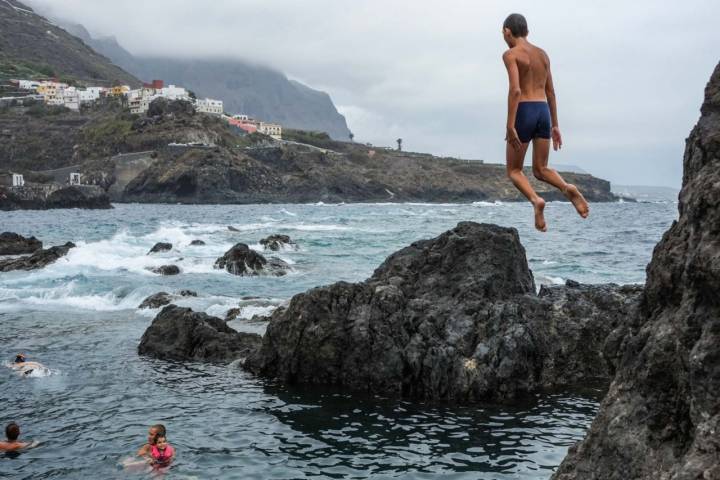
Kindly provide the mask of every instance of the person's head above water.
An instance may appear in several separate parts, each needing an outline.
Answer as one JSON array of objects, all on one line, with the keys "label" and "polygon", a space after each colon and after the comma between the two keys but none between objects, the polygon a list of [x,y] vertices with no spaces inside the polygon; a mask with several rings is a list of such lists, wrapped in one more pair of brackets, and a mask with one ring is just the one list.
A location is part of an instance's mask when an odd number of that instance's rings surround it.
[{"label": "person's head above water", "polygon": [[16,356],[14,363],[21,363],[25,362],[25,355],[22,353],[18,353]]},{"label": "person's head above water", "polygon": [[157,438],[161,436],[164,437],[166,436],[166,430],[164,425],[160,424],[155,424],[150,427],[148,433],[148,444],[153,445],[156,443]]},{"label": "person's head above water", "polygon": [[165,449],[168,445],[167,439],[165,435],[158,434],[156,437],[156,441],[155,443],[156,447],[160,450],[165,450]]},{"label": "person's head above water", "polygon": [[17,440],[20,434],[20,430],[18,425],[16,423],[12,422],[7,425],[5,430],[7,439],[9,442],[13,442]]},{"label": "person's head above water", "polygon": [[507,44],[511,47],[515,45],[517,39],[526,37],[528,34],[528,29],[527,22],[524,16],[518,13],[511,13],[505,20],[503,24],[503,36]]}]

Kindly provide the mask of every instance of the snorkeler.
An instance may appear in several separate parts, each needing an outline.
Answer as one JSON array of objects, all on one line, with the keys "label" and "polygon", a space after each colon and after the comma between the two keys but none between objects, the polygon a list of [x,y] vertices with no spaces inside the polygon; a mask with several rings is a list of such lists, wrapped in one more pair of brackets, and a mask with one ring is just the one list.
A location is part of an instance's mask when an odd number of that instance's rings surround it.
[{"label": "snorkeler", "polygon": [[33,371],[38,370],[47,369],[40,363],[31,361],[27,361],[27,358],[24,353],[18,353],[15,358],[11,366],[11,368],[23,375],[30,375]]},{"label": "snorkeler", "polygon": [[551,139],[554,151],[562,147],[562,137],[559,129],[556,99],[550,67],[549,57],[544,50],[528,42],[527,38],[528,32],[526,19],[522,15],[515,13],[508,16],[504,22],[502,32],[505,41],[510,48],[502,55],[509,77],[508,109],[506,131],[506,158],[507,174],[515,186],[532,204],[534,208],[536,230],[545,232],[547,228],[544,216],[545,200],[536,193],[523,173],[523,164],[530,140],[533,144],[533,173],[536,178],[559,189],[567,199],[571,201],[580,216],[585,219],[589,214],[589,205],[576,186],[566,183],[557,171],[548,167]]},{"label": "snorkeler", "polygon": [[32,442],[22,442],[18,440],[20,433],[20,428],[16,423],[12,422],[7,425],[5,430],[7,439],[8,440],[0,443],[0,451],[9,452],[16,451],[28,447],[32,446]]}]

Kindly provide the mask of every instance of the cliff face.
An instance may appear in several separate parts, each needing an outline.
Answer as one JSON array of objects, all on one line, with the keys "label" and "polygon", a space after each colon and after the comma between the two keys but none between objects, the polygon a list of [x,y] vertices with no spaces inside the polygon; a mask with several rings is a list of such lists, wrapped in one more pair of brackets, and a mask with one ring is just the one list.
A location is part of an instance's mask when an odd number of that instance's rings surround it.
[{"label": "cliff face", "polygon": [[718,64],[707,86],[699,120],[686,142],[683,184],[679,205],[680,216],[656,247],[647,271],[648,275],[640,317],[618,337],[625,338],[620,347],[621,356],[615,378],[586,439],[571,451],[553,478],[557,480],[592,479],[720,479],[720,303],[717,299],[720,283],[720,67]]},{"label": "cliff face", "polygon": [[343,140],[348,138],[350,132],[345,119],[337,110],[328,94],[308,87],[298,82],[290,80],[282,73],[269,68],[234,59],[224,59],[208,60],[138,57],[128,53],[113,37],[93,38],[82,25],[66,25],[67,30],[129,72],[144,80],[163,79],[167,83],[185,86],[195,92],[198,96],[223,99],[226,112],[247,114],[265,121],[281,123],[284,127],[326,132],[333,138]]},{"label": "cliff face", "polygon": [[5,0],[0,3],[0,78],[25,78],[36,75],[69,77],[84,82],[105,85],[119,83],[134,85],[141,84],[137,79],[112,63],[108,59],[94,51],[79,39],[69,34],[64,30],[54,25],[25,5],[15,0]]}]

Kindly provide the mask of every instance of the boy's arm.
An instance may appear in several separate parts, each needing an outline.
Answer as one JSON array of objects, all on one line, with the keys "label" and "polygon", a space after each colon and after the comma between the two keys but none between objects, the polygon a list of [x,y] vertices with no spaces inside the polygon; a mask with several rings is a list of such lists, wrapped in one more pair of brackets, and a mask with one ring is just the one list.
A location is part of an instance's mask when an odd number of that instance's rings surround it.
[{"label": "boy's arm", "polygon": [[506,139],[515,150],[521,149],[521,143],[515,128],[516,115],[520,97],[522,93],[519,82],[519,73],[517,65],[510,49],[503,54],[503,61],[507,70],[509,82],[508,101],[508,108],[506,130]]},{"label": "boy's arm", "polygon": [[543,51],[546,63],[547,73],[547,78],[545,88],[545,92],[550,112],[552,125],[552,141],[554,150],[556,150],[562,146],[562,139],[559,128],[559,122],[558,118],[556,96],[553,83],[550,62],[548,55]]}]

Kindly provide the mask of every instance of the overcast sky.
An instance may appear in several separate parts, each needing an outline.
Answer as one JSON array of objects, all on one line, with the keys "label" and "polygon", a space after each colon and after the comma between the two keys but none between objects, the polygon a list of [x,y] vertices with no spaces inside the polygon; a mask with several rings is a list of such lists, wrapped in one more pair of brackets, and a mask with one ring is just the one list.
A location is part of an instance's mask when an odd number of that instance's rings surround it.
[{"label": "overcast sky", "polygon": [[30,6],[82,24],[95,36],[114,35],[125,48],[137,55],[190,56],[233,56],[267,64],[312,87],[328,92],[359,141],[390,146],[400,136],[406,149],[504,163],[507,77],[500,57],[506,48],[500,32],[503,20],[510,12],[521,12],[529,19],[530,41],[546,49],[551,59],[564,144],[561,152],[551,154],[551,163],[572,164],[619,184],[680,186],[684,141],[698,117],[705,84],[718,61],[720,3],[716,0],[579,2],[575,1],[387,0],[212,0],[124,0],[121,4],[91,0],[29,0]]}]

